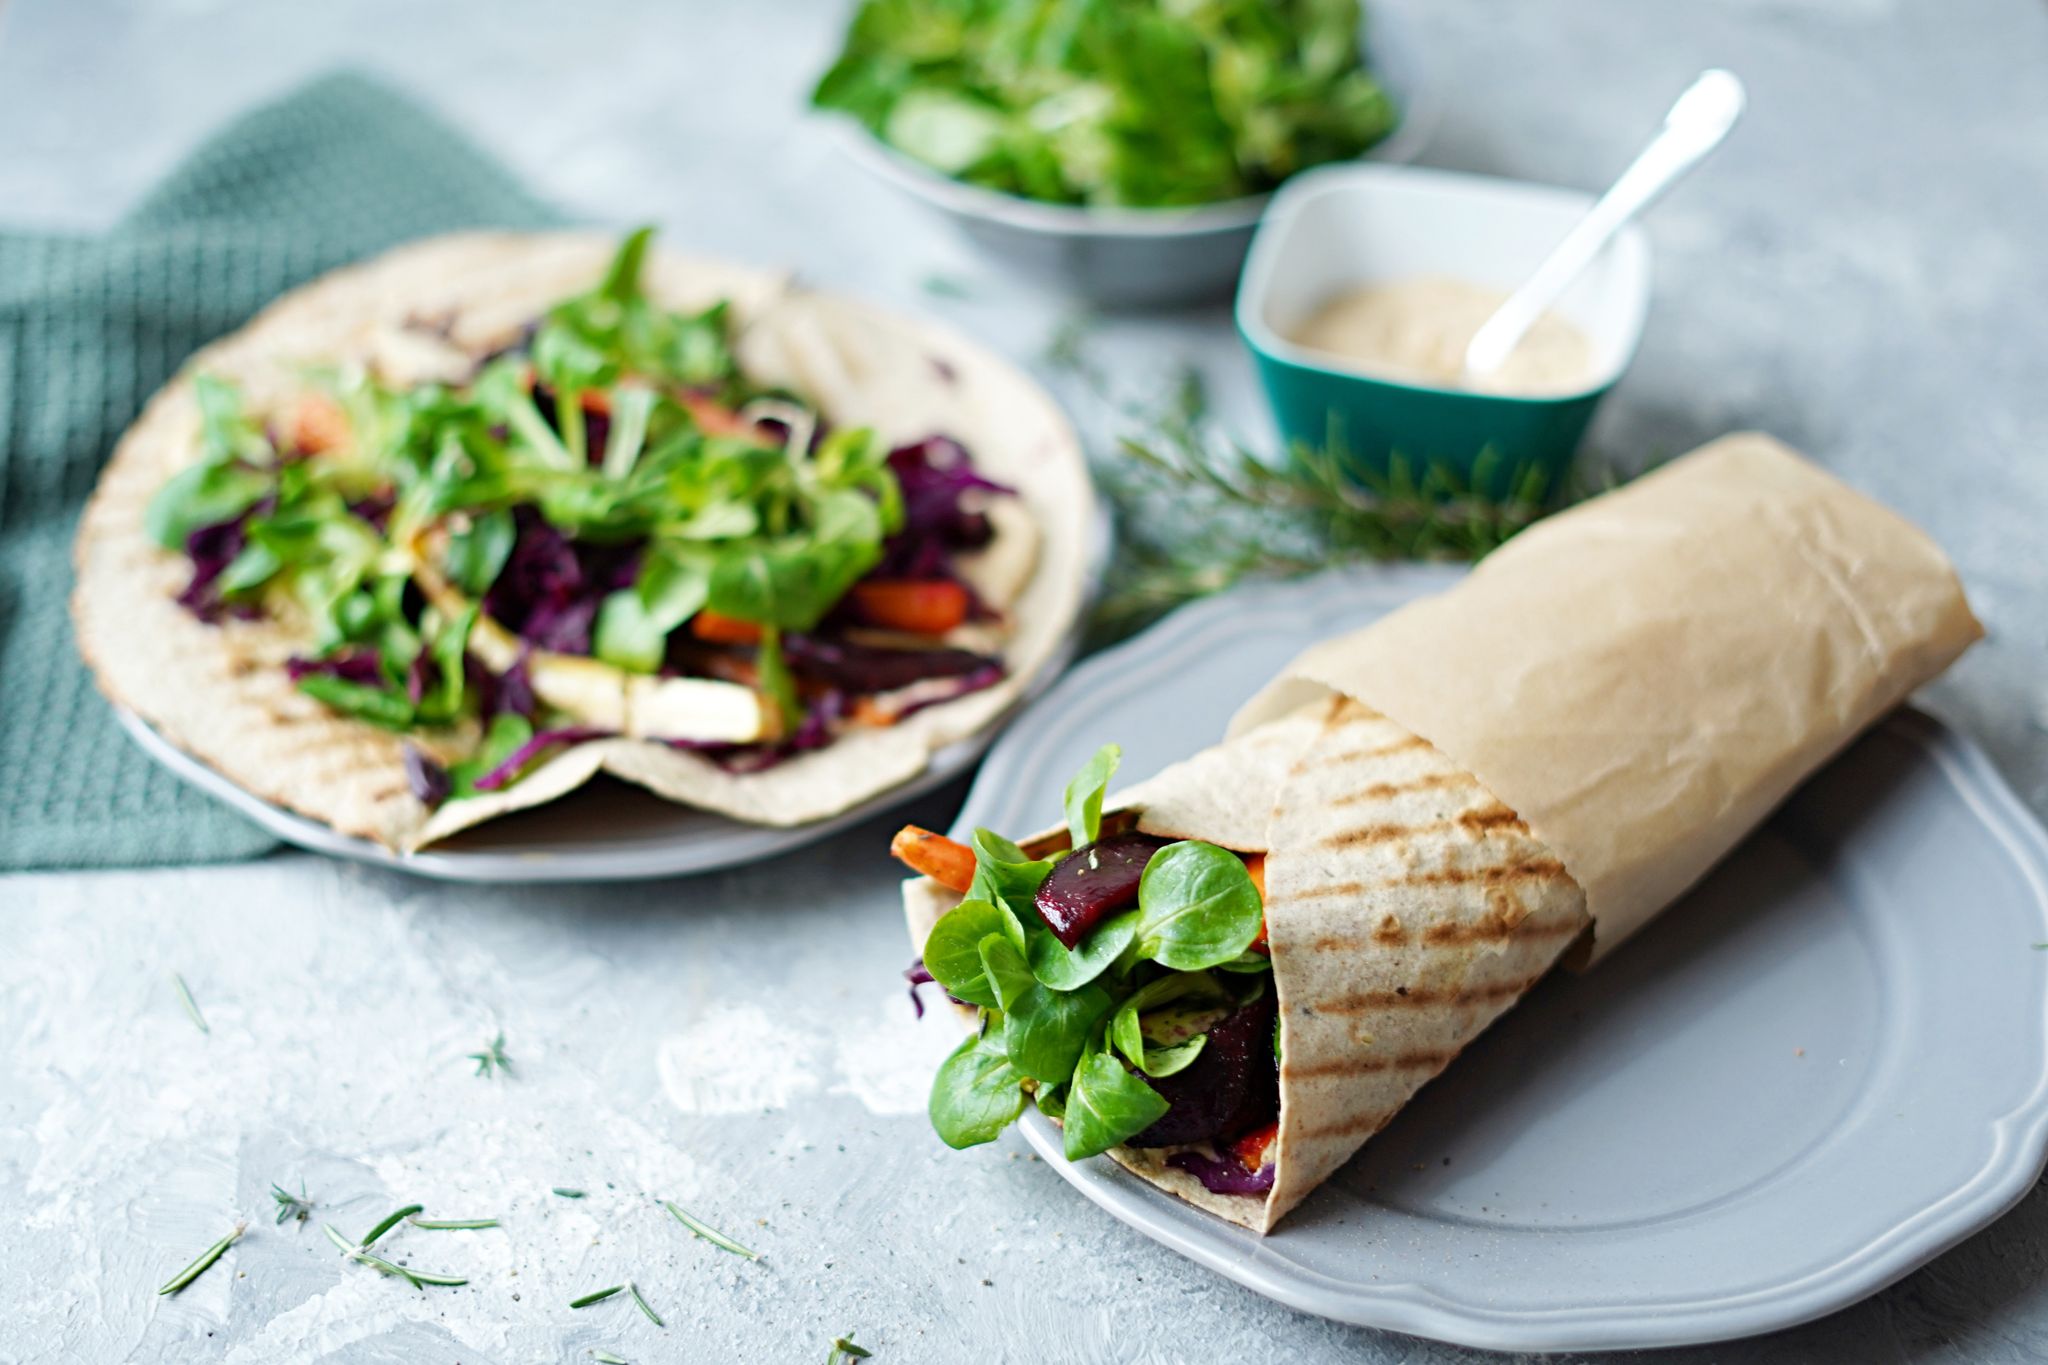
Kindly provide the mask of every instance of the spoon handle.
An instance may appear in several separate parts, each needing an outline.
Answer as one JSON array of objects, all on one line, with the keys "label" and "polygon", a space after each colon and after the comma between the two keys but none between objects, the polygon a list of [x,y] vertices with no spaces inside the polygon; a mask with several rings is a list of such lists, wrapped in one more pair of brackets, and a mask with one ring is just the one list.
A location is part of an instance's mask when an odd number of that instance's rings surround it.
[{"label": "spoon handle", "polygon": [[1535,271],[1476,332],[1465,354],[1465,372],[1472,377],[1487,375],[1504,363],[1531,326],[1625,225],[1720,144],[1741,113],[1746,99],[1741,81],[1727,70],[1711,69],[1703,73],[1671,107],[1662,129]]}]

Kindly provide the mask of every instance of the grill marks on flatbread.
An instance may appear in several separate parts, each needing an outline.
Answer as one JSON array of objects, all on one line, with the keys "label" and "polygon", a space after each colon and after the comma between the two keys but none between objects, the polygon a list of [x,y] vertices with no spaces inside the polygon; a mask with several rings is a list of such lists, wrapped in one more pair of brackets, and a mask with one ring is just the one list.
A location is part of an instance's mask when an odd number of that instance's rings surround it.
[{"label": "grill marks on flatbread", "polygon": [[1543,975],[1587,925],[1583,894],[1556,858],[1508,807],[1428,744],[1356,702],[1340,699],[1325,708],[1321,732],[1292,770],[1271,815],[1267,871],[1268,923],[1283,1023],[1281,1135],[1276,1185],[1262,1213],[1268,1228],[1395,1116],[1409,1098]]}]

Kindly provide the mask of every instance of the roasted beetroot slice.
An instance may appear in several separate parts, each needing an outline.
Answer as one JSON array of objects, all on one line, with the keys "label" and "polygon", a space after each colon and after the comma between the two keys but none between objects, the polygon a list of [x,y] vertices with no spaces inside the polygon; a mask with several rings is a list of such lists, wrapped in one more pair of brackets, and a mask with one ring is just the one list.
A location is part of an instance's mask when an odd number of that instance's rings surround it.
[{"label": "roasted beetroot slice", "polygon": [[1218,1137],[1270,1092],[1277,1109],[1277,1069],[1273,1061],[1271,1041],[1275,1017],[1274,995],[1269,988],[1260,998],[1238,1009],[1209,1029],[1208,1041],[1193,1063],[1171,1076],[1144,1079],[1172,1106],[1162,1118],[1130,1140],[1132,1147],[1156,1147],[1198,1142]]},{"label": "roasted beetroot slice", "polygon": [[1070,951],[1075,949],[1084,935],[1111,912],[1135,906],[1142,874],[1153,855],[1170,841],[1146,834],[1130,833],[1103,838],[1082,846],[1056,864],[1035,895],[1035,908],[1058,940]]}]

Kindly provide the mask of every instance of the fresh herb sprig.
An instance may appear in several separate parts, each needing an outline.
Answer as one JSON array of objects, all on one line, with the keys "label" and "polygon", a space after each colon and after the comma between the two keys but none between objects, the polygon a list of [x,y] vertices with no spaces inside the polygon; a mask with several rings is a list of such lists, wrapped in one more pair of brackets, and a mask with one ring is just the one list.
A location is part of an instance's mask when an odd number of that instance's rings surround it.
[{"label": "fresh herb sprig", "polygon": [[158,1290],[159,1295],[172,1295],[186,1287],[217,1261],[243,1234],[246,1229],[246,1222],[238,1222],[231,1232],[211,1246]]},{"label": "fresh herb sprig", "polygon": [[181,974],[174,972],[170,976],[176,993],[185,1011],[192,1022],[202,1034],[210,1035],[210,1028],[203,1016],[191,991]]},{"label": "fresh herb sprig", "polygon": [[[416,1270],[379,1257],[368,1250],[369,1243],[389,1228],[383,1224],[363,1243],[354,1243],[331,1224],[323,1224],[323,1230],[329,1238],[348,1258],[392,1277],[401,1278],[420,1290],[428,1285],[455,1287],[470,1283],[466,1278]],[[391,1225],[399,1220],[397,1215],[385,1222]]]},{"label": "fresh herb sprig", "polygon": [[1116,457],[1099,462],[1098,472],[1119,519],[1118,562],[1095,612],[1095,633],[1104,640],[1124,634],[1181,603],[1253,579],[1296,577],[1345,563],[1402,559],[1477,560],[1570,498],[1612,480],[1590,480],[1586,489],[1554,490],[1540,467],[1504,468],[1498,458],[1483,453],[1468,474],[1439,461],[1420,466],[1396,456],[1383,475],[1356,466],[1335,437],[1321,450],[1298,445],[1277,462],[1216,431],[1199,371],[1185,369],[1164,398],[1136,398],[1120,390],[1092,352],[1093,319],[1082,313],[1057,326],[1045,352],[1047,365],[1072,379],[1130,430],[1118,440]]},{"label": "fresh herb sprig", "polygon": [[306,1193],[305,1186],[302,1179],[300,1193],[295,1196],[274,1181],[271,1187],[271,1196],[277,1207],[276,1224],[281,1225],[293,1219],[304,1222],[308,1217],[313,1205]]},{"label": "fresh herb sprig", "polygon": [[505,1050],[505,1035],[501,1029],[480,1051],[467,1054],[467,1058],[476,1063],[474,1074],[481,1077],[490,1077],[498,1074],[509,1073],[512,1063]]},{"label": "fresh herb sprig", "polygon": [[753,1261],[762,1259],[759,1253],[749,1250],[732,1239],[703,1223],[671,1201],[664,1200],[664,1205],[674,1218],[681,1223],[695,1235],[727,1251]]},{"label": "fresh herb sprig", "polygon": [[825,1365],[846,1365],[853,1360],[870,1358],[874,1352],[854,1343],[854,1332],[849,1331],[845,1335],[834,1339]]}]

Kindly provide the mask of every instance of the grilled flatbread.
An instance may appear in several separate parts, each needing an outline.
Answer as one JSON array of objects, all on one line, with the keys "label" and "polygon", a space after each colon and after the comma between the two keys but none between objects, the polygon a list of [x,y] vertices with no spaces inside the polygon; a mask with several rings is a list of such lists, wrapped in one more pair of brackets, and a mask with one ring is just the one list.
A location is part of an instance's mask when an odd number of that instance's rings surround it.
[{"label": "grilled flatbread", "polygon": [[354,835],[406,850],[509,811],[552,801],[606,771],[679,802],[758,824],[791,825],[822,819],[918,775],[936,750],[988,727],[1050,664],[1081,610],[1096,505],[1077,438],[1056,405],[1015,367],[946,330],[796,287],[785,275],[654,251],[643,277],[649,296],[674,309],[698,309],[728,299],[741,328],[736,350],[751,377],[806,393],[836,426],[869,426],[893,444],[944,432],[966,444],[981,472],[1018,490],[1024,518],[1003,512],[985,563],[962,563],[962,573],[1007,615],[1002,682],[880,728],[858,730],[762,772],[737,774],[660,742],[621,738],[569,746],[504,790],[427,809],[410,791],[402,769],[403,738],[330,711],[296,689],[283,667],[307,642],[289,620],[200,622],[174,601],[190,574],[182,557],[158,548],[144,531],[144,511],[169,476],[197,459],[199,416],[192,376],[204,372],[235,383],[258,411],[293,396],[308,365],[372,364],[390,379],[433,377],[449,361],[504,345],[553,302],[592,286],[617,246],[609,235],[471,233],[431,239],[334,273],[283,298],[239,332],[201,351],[150,404],[116,449],[80,524],[73,609],[81,648],[105,695],[253,794]]}]

